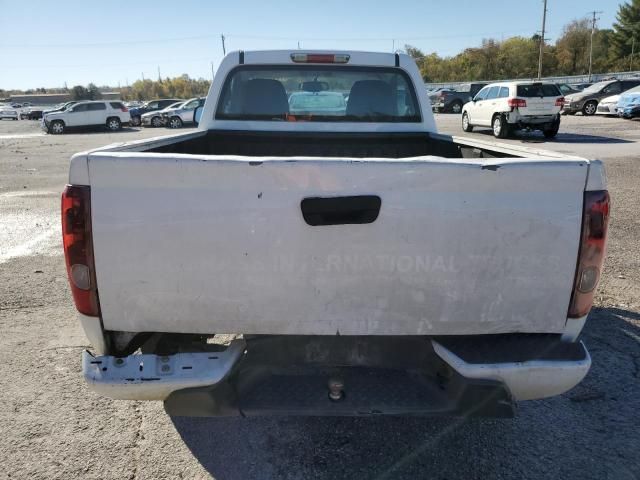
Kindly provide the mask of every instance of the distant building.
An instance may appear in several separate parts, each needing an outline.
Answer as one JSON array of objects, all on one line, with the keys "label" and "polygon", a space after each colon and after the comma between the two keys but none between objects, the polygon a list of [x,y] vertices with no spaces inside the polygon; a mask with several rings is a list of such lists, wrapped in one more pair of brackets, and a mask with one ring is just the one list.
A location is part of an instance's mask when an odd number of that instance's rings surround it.
[{"label": "distant building", "polygon": [[114,91],[110,92],[101,92],[102,99],[109,100],[120,100],[121,98],[121,93],[118,91]]},{"label": "distant building", "polygon": [[[28,102],[35,105],[43,105],[64,103],[71,100],[71,95],[67,93],[62,93],[60,94],[34,94],[12,95],[8,98],[9,102],[21,103]],[[101,92],[102,99],[107,100],[119,100],[121,96],[120,92],[116,91],[110,92]]]},{"label": "distant building", "polygon": [[71,100],[71,96],[67,93],[62,94],[32,94],[14,95],[10,95],[9,100],[11,102],[20,103],[29,102],[35,105],[42,105],[63,103]]}]

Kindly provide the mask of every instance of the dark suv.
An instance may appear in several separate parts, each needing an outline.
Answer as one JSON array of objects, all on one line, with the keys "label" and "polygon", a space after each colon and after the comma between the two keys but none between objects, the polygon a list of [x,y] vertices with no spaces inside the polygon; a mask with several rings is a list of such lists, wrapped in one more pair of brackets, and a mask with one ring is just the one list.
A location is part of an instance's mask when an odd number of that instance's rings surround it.
[{"label": "dark suv", "polygon": [[631,79],[627,80],[612,80],[596,83],[577,93],[565,96],[564,106],[562,112],[564,114],[574,114],[581,111],[584,115],[592,116],[596,113],[598,104],[600,100],[606,97],[616,95],[636,86],[640,85],[640,79]]},{"label": "dark suv", "polygon": [[131,125],[136,126],[141,126],[141,118],[142,114],[155,111],[162,110],[167,107],[175,103],[180,101],[180,99],[158,99],[149,101],[140,107],[134,108],[129,109],[131,117]]},{"label": "dark suv", "polygon": [[463,105],[471,100],[487,83],[469,83],[460,85],[452,89],[444,89],[435,93],[429,97],[433,108],[434,112],[444,112],[461,113]]}]

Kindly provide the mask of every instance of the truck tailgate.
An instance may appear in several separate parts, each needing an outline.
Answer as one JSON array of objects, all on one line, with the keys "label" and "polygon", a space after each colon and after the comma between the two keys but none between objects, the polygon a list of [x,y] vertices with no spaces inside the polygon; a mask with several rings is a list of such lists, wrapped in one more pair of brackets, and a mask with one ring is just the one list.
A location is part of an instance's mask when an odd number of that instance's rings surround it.
[{"label": "truck tailgate", "polygon": [[[516,332],[561,332],[564,327],[576,267],[584,190],[589,163],[584,160],[529,160],[525,159],[453,160],[433,156],[399,160],[379,159],[262,158],[97,152],[89,155],[93,232],[98,291],[104,326],[107,330],[203,333],[411,335],[474,334]],[[381,198],[379,214],[372,223],[309,225],[302,216],[301,201],[310,197],[356,197],[368,195]],[[338,223],[352,219],[338,216]]]}]

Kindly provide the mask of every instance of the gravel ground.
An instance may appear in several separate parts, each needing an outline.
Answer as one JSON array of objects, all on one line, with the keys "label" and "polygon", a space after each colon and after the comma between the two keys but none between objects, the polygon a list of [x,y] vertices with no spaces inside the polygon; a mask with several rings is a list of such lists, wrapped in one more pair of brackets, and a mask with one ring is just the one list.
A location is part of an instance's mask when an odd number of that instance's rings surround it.
[{"label": "gravel ground", "polygon": [[[68,288],[59,238],[59,193],[66,182],[68,159],[75,152],[108,144],[167,133],[163,131],[129,129],[120,133],[90,133],[55,136],[42,135],[36,122],[0,122],[0,347],[4,360],[0,365],[0,479],[65,479],[84,478],[109,479],[212,478],[220,479],[281,478],[302,479],[319,478],[423,478],[446,479],[503,478],[640,479],[640,300],[640,217],[637,212],[640,206],[640,122],[565,116],[558,139],[542,147],[605,160],[614,204],[607,264],[595,307],[582,337],[593,356],[593,367],[584,381],[574,390],[554,399],[521,403],[517,418],[510,420],[403,418],[309,418],[193,419],[167,417],[160,403],[112,401],[89,392],[81,378],[80,352],[89,345],[77,323]],[[459,115],[437,115],[438,126],[444,133],[461,134]],[[539,134],[525,134],[508,142],[542,142]]]}]

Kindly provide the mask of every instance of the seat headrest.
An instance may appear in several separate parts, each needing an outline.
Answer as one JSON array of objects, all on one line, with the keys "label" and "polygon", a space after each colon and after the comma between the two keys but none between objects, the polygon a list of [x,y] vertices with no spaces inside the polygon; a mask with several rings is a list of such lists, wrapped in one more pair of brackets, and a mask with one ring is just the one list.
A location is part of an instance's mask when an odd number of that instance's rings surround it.
[{"label": "seat headrest", "polygon": [[289,113],[289,108],[288,101],[285,89],[281,82],[273,79],[252,79],[245,82],[242,91],[241,105],[242,103],[241,113],[245,114],[266,115],[281,116]]},{"label": "seat headrest", "polygon": [[380,80],[362,80],[354,82],[350,91],[348,103],[346,111],[346,115],[366,116],[377,115],[382,115],[395,116],[395,104],[393,92],[391,87],[387,82]]}]

